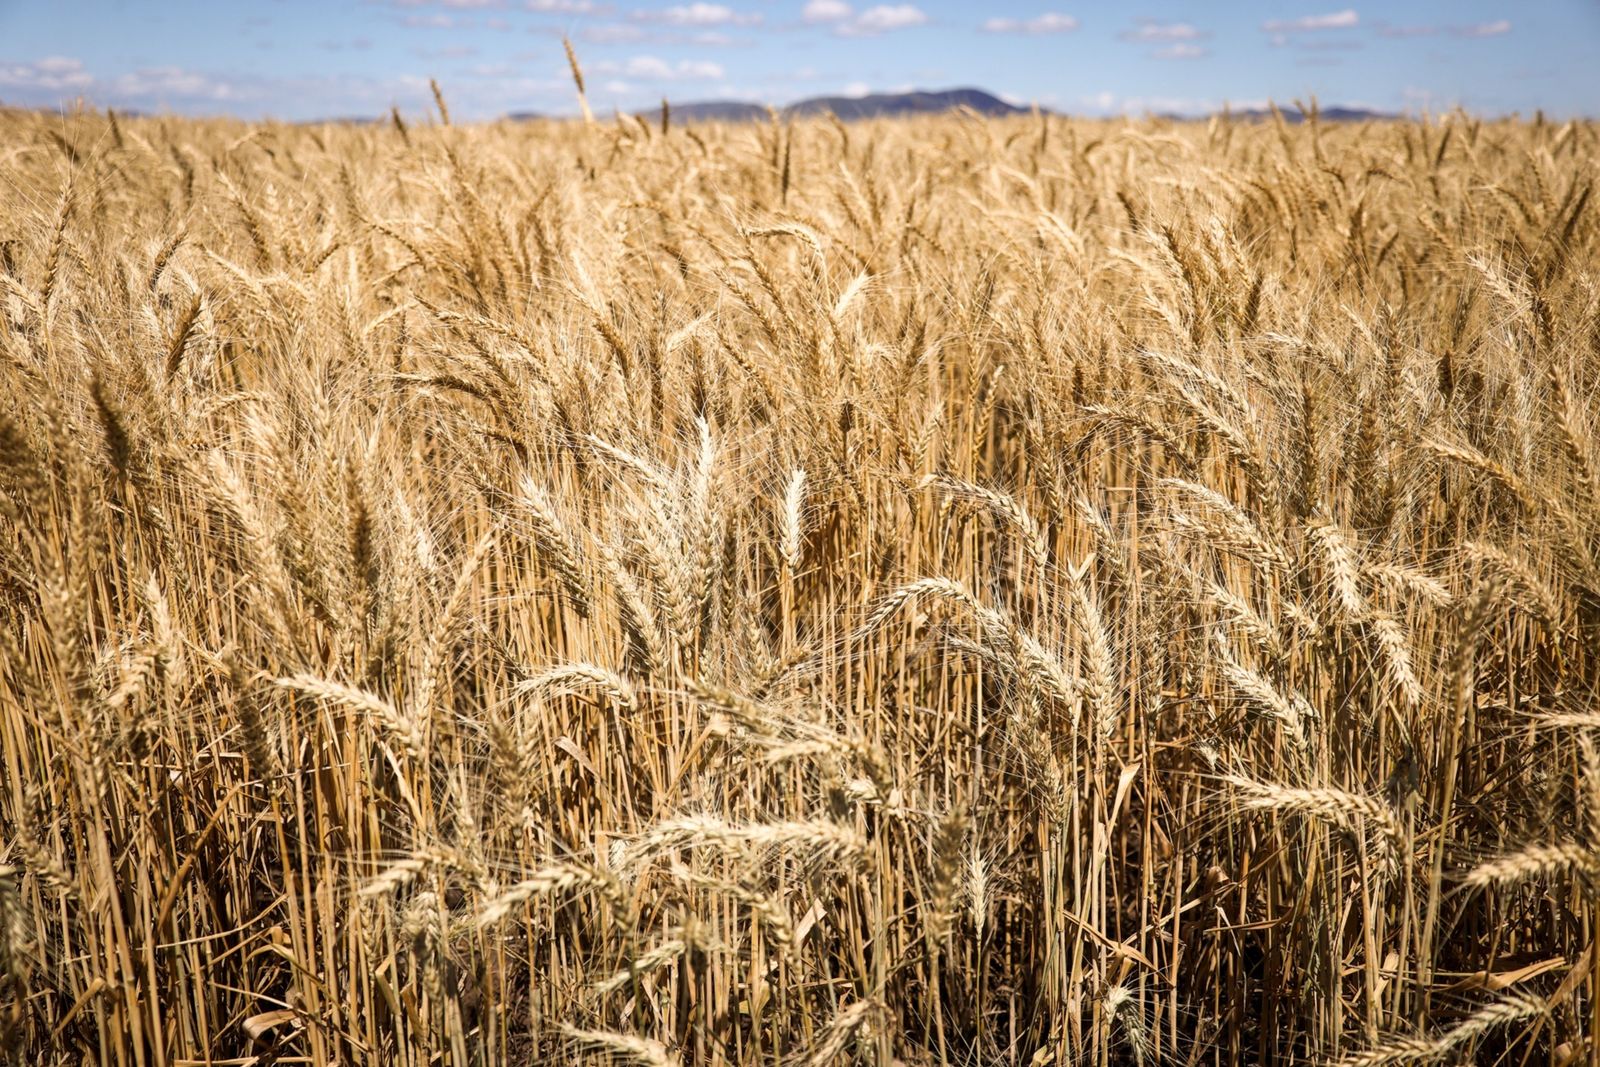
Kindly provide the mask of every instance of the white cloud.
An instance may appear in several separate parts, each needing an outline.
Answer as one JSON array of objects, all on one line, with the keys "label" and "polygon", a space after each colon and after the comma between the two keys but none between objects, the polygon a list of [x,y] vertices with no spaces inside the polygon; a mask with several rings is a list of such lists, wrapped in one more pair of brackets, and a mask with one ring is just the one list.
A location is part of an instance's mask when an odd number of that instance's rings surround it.
[{"label": "white cloud", "polygon": [[924,25],[929,21],[927,15],[919,8],[912,4],[874,5],[848,21],[837,24],[834,32],[839,36],[854,37],[872,36],[884,32]]},{"label": "white cloud", "polygon": [[582,31],[583,39],[596,44],[638,43],[650,36],[644,28],[634,25],[615,23],[589,27]]},{"label": "white cloud", "polygon": [[1209,54],[1209,49],[1199,45],[1187,42],[1178,42],[1156,50],[1150,54],[1155,58],[1164,59],[1183,59],[1200,58]]},{"label": "white cloud", "polygon": [[727,25],[756,25],[762,23],[762,15],[753,13],[740,13],[725,5],[705,2],[696,2],[672,6],[660,11],[635,11],[631,17],[637,21],[657,22],[678,26],[705,27]]},{"label": "white cloud", "polygon": [[110,82],[110,89],[114,95],[124,98],[161,102],[176,98],[205,101],[220,101],[234,99],[240,95],[237,89],[229,82],[214,79],[207,75],[173,66],[164,66],[143,69],[117,77]]},{"label": "white cloud", "polygon": [[173,66],[144,68],[109,79],[96,78],[76,57],[49,56],[29,63],[0,63],[0,88],[30,104],[55,105],[72,96],[91,95],[105,102],[123,106],[131,104],[145,106],[176,102],[198,102],[236,100],[244,95],[235,84],[209,75]]},{"label": "white cloud", "polygon": [[1359,24],[1359,16],[1355,9],[1346,9],[1324,14],[1303,16],[1298,18],[1285,20],[1268,20],[1262,24],[1262,29],[1269,33],[1310,32],[1334,29],[1352,28]]},{"label": "white cloud", "polygon": [[[176,67],[151,67],[118,74],[95,74],[76,59],[53,57],[24,63],[0,62],[0,98],[13,105],[55,108],[82,96],[102,107],[196,115],[232,114],[241,117],[305,120],[384,115],[394,103],[407,112],[432,110],[432,96],[426,75],[402,74],[380,77],[338,74],[274,77],[188,70]],[[563,77],[535,78],[516,72],[527,69],[525,62],[511,64],[481,64],[453,76],[447,88],[452,114],[464,121],[493,118],[511,111],[535,110],[552,113],[569,113],[574,109],[570,79]]]},{"label": "white cloud", "polygon": [[1052,12],[1047,12],[1035,17],[1024,20],[1000,17],[990,18],[982,24],[981,29],[990,33],[1016,33],[1034,35],[1069,32],[1076,30],[1079,26],[1079,21],[1073,16]]},{"label": "white cloud", "polygon": [[665,60],[651,56],[640,56],[629,59],[623,68],[623,73],[630,77],[651,80],[671,80],[674,73],[672,66]]},{"label": "white cloud", "polygon": [[853,14],[853,7],[842,0],[808,0],[802,11],[802,18],[805,22],[813,24],[832,23],[848,20]]},{"label": "white cloud", "polygon": [[445,60],[470,58],[478,54],[478,50],[475,46],[467,45],[451,45],[432,48],[419,48],[413,49],[413,54],[419,58],[435,60]]},{"label": "white cloud", "polygon": [[1391,38],[1402,38],[1426,36],[1431,36],[1440,32],[1441,27],[1434,25],[1380,25],[1378,32],[1380,36]]},{"label": "white cloud", "polygon": [[676,76],[690,80],[718,80],[725,77],[725,71],[722,65],[712,61],[698,60],[681,61],[676,68]]},{"label": "white cloud", "polygon": [[855,22],[860,28],[874,32],[902,28],[924,24],[928,21],[926,14],[912,4],[900,4],[896,5],[881,5],[870,8],[863,12]]},{"label": "white cloud", "polygon": [[674,63],[655,56],[644,55],[633,57],[622,63],[603,61],[593,65],[593,70],[600,75],[620,75],[625,78],[650,82],[683,81],[708,81],[719,80],[725,77],[725,71],[721,64],[703,60],[684,60]]},{"label": "white cloud", "polygon": [[93,86],[94,80],[79,59],[60,56],[49,56],[31,63],[0,64],[0,86],[22,90],[32,90],[50,92],[74,92],[86,90]]},{"label": "white cloud", "polygon": [[593,0],[439,0],[387,0],[390,6],[405,9],[434,5],[457,10],[475,10],[502,9],[515,6],[531,12],[576,14],[594,12],[597,8]]},{"label": "white cloud", "polygon": [[1103,115],[1137,116],[1148,113],[1162,115],[1177,115],[1195,117],[1217,113],[1225,106],[1237,111],[1261,109],[1266,106],[1266,100],[1220,100],[1212,98],[1168,96],[1138,96],[1120,97],[1109,91],[1102,91],[1096,94],[1080,98],[1087,111]]},{"label": "white cloud", "polygon": [[[174,66],[154,66],[117,74],[95,75],[79,59],[49,57],[27,63],[0,62],[0,96],[13,104],[55,108],[81,95],[98,106],[199,115],[227,113],[241,116],[310,119],[384,114],[392,104],[419,110],[431,108],[431,91],[425,76],[401,75],[380,78],[344,75],[269,77],[190,70]],[[512,68],[481,67],[453,77],[449,89],[451,111],[463,118],[487,118],[546,102],[557,110],[570,107],[571,82],[563,78],[532,78],[511,73]]]},{"label": "white cloud", "polygon": [[1389,38],[1403,38],[1433,36],[1444,34],[1465,38],[1484,38],[1502,35],[1511,32],[1512,24],[1509,20],[1501,19],[1493,21],[1466,25],[1433,24],[1405,25],[1382,24],[1378,31],[1381,36]]},{"label": "white cloud", "polygon": [[402,24],[408,27],[417,28],[448,29],[456,25],[456,21],[453,17],[443,14],[420,14],[404,16],[401,20]]},{"label": "white cloud", "polygon": [[1189,23],[1163,23],[1150,18],[1139,18],[1135,28],[1123,32],[1119,35],[1122,40],[1147,43],[1190,41],[1199,40],[1208,35]]},{"label": "white cloud", "polygon": [[869,95],[872,91],[871,86],[867,83],[858,81],[849,83],[842,88],[840,95],[851,98],[860,98]]},{"label": "white cloud", "polygon": [[729,82],[722,83],[702,89],[695,89],[696,94],[703,94],[705,99],[713,99],[721,101],[736,101],[749,103],[766,104],[773,98],[770,90],[747,85],[741,85]]},{"label": "white cloud", "polygon": [[[661,22],[660,13],[639,13],[632,15],[633,21],[592,24],[578,32],[582,40],[597,44],[652,44],[666,46],[693,45],[715,47],[729,47],[750,43],[749,37],[738,37],[722,29],[701,27],[691,24],[677,25]],[[736,16],[736,21],[727,25],[756,25],[761,16]],[[557,26],[533,27],[530,32],[555,35],[563,34]]]}]

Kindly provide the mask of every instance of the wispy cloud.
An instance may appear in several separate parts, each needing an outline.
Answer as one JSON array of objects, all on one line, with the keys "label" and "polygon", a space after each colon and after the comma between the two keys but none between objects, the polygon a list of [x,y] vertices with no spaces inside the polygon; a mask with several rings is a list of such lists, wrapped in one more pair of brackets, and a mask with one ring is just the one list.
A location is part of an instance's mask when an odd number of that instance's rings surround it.
[{"label": "wispy cloud", "polygon": [[94,80],[79,59],[61,56],[49,56],[30,63],[0,63],[0,87],[25,91],[33,90],[54,93],[69,93],[85,91],[93,86]]},{"label": "wispy cloud", "polygon": [[431,60],[446,60],[471,58],[477,55],[479,50],[475,46],[465,45],[450,45],[431,48],[414,48],[411,53],[419,58]]},{"label": "wispy cloud", "polygon": [[162,66],[142,69],[113,78],[110,84],[112,92],[119,97],[158,101],[174,98],[184,98],[192,100],[227,101],[242,95],[232,82],[209,75],[175,66]]},{"label": "wispy cloud", "polygon": [[1512,32],[1512,24],[1509,20],[1502,19],[1472,24],[1431,24],[1407,25],[1379,24],[1378,35],[1388,38],[1403,38],[1446,35],[1464,38],[1485,38],[1499,36]]},{"label": "wispy cloud", "polygon": [[[598,45],[643,44],[674,46],[688,45],[718,47],[727,47],[754,43],[749,36],[735,36],[722,29],[632,22],[590,24],[573,35],[585,42]],[[556,37],[567,36],[570,31],[565,27],[558,25],[542,25],[530,28],[531,33]]]},{"label": "wispy cloud", "polygon": [[27,103],[53,105],[75,96],[91,96],[116,104],[145,106],[170,102],[195,101],[232,101],[244,95],[232,82],[175,66],[146,67],[108,79],[96,78],[79,59],[61,56],[48,56],[32,62],[0,63],[0,87]]},{"label": "wispy cloud", "polygon": [[401,17],[400,21],[402,25],[411,28],[438,29],[448,29],[463,25],[462,21],[453,16],[441,13],[431,13],[427,14],[414,14]]},{"label": "wispy cloud", "polygon": [[[656,32],[636,24],[618,23],[609,23],[585,27],[578,35],[585,41],[596,44],[619,44],[640,43],[657,36]],[[534,27],[531,32],[555,36],[566,36],[566,30],[561,27]]]},{"label": "wispy cloud", "polygon": [[642,81],[655,82],[720,80],[725,77],[725,70],[719,63],[703,60],[683,60],[673,63],[655,56],[642,55],[633,57],[623,62],[603,61],[592,65],[593,72],[603,75],[615,75]]},{"label": "wispy cloud", "polygon": [[1165,22],[1149,17],[1140,17],[1135,20],[1135,26],[1118,34],[1121,40],[1137,44],[1157,46],[1147,53],[1148,57],[1166,60],[1198,59],[1210,55],[1210,49],[1197,42],[1210,38],[1212,34],[1186,22]]},{"label": "wispy cloud", "polygon": [[86,96],[122,106],[146,106],[188,101],[232,101],[244,95],[233,83],[210,75],[174,66],[146,67],[107,79],[96,77],[77,57],[49,56],[31,62],[0,63],[0,87],[20,102],[38,105],[57,105],[73,97]]},{"label": "wispy cloud", "polygon": [[676,5],[660,10],[642,10],[633,12],[630,17],[635,21],[657,23],[683,27],[704,27],[738,25],[745,26],[761,24],[763,17],[758,13],[747,13],[739,12],[725,5],[705,2]]},{"label": "wispy cloud", "polygon": [[1275,34],[1322,31],[1352,28],[1359,24],[1359,16],[1355,9],[1346,9],[1329,13],[1303,16],[1292,19],[1274,19],[1265,21],[1261,27],[1263,31]]},{"label": "wispy cloud", "polygon": [[873,6],[845,20],[834,22],[834,33],[839,36],[850,37],[860,37],[875,36],[881,33],[924,25],[930,20],[924,11],[912,4],[891,4]]},{"label": "wispy cloud", "polygon": [[853,7],[842,0],[810,0],[804,5],[801,18],[808,24],[826,24],[842,22],[850,19],[854,13]]},{"label": "wispy cloud", "polygon": [[411,9],[427,7],[440,7],[459,10],[503,10],[513,8],[539,13],[578,14],[595,12],[602,9],[592,0],[378,0],[396,8]]},{"label": "wispy cloud", "polygon": [[1209,34],[1188,23],[1179,22],[1165,23],[1149,17],[1143,17],[1136,20],[1136,26],[1119,34],[1121,40],[1140,43],[1154,43],[1194,41],[1209,37]]},{"label": "wispy cloud", "polygon": [[1396,39],[1438,35],[1443,28],[1438,25],[1427,24],[1419,25],[1404,25],[1378,24],[1377,29],[1378,34],[1382,37]]},{"label": "wispy cloud", "polygon": [[[97,74],[77,58],[54,56],[26,62],[0,62],[0,93],[9,103],[40,107],[60,107],[81,96],[101,106],[148,111],[171,109],[181,113],[297,116],[308,118],[383,114],[392,104],[423,109],[432,103],[428,78],[417,73],[377,77],[347,75],[275,76],[210,72],[178,66],[152,66],[115,74]],[[570,82],[561,78],[532,78],[513,69],[483,65],[453,75],[446,87],[452,108],[464,116],[493,116],[535,103],[565,106],[570,96]],[[693,65],[672,69],[674,77],[686,77],[697,72]]]},{"label": "wispy cloud", "polygon": [[1079,22],[1074,16],[1053,12],[1047,12],[1032,18],[1020,19],[1001,17],[990,18],[981,25],[982,31],[990,33],[1009,33],[1031,35],[1040,35],[1071,32],[1079,28]]},{"label": "wispy cloud", "polygon": [[1236,109],[1258,109],[1266,107],[1266,100],[1228,100],[1200,97],[1158,96],[1121,96],[1109,90],[1077,98],[1078,105],[1084,112],[1108,115],[1136,115],[1145,113],[1198,116],[1216,113],[1226,106]]}]

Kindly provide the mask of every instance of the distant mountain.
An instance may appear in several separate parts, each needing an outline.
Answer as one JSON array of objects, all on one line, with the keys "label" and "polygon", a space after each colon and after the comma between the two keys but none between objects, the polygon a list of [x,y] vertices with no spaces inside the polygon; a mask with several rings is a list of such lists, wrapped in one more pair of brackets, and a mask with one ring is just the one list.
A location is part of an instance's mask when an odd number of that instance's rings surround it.
[{"label": "distant mountain", "polygon": [[[1398,113],[1386,112],[1363,108],[1335,106],[1317,109],[1318,121],[1339,122],[1353,122],[1395,120],[1405,117]],[[1231,117],[1243,120],[1271,120],[1271,110],[1254,108],[1230,111]],[[1296,124],[1305,121],[1307,116],[1295,106],[1279,108],[1286,122]]]},{"label": "distant mountain", "polygon": [[[1011,104],[976,87],[945,90],[874,94],[860,97],[828,96],[803,99],[778,109],[780,116],[812,116],[831,113],[845,120],[938,113],[964,107],[986,116],[1004,116],[1027,112],[1031,109]],[[765,105],[729,100],[711,100],[669,105],[673,119],[685,122],[714,121],[732,122],[765,120],[769,113]],[[1401,114],[1354,107],[1331,106],[1317,111],[1320,122],[1354,122],[1402,119]],[[1232,109],[1230,116],[1239,121],[1270,121],[1270,109]],[[1301,123],[1307,117],[1294,105],[1280,108],[1286,122]],[[1193,121],[1211,116],[1173,113],[1158,116],[1172,121]],[[641,112],[641,117],[654,118],[658,111]]]},{"label": "distant mountain", "polygon": [[[1008,103],[982,90],[974,88],[956,88],[951,90],[876,94],[857,97],[833,96],[802,99],[777,110],[783,116],[806,116],[830,113],[846,120],[940,112],[966,107],[985,115],[1007,115],[1029,110]],[[768,118],[768,109],[763,105],[727,99],[669,104],[672,119],[689,122],[706,121],[750,121]],[[658,113],[651,111],[640,114],[652,116]]]},{"label": "distant mountain", "polygon": [[857,119],[884,116],[942,112],[964,107],[985,115],[1004,115],[1026,112],[1028,108],[1012,105],[982,90],[974,88],[958,88],[935,92],[917,91],[889,94],[875,94],[859,97],[817,97],[796,102],[783,110],[788,114],[809,115],[831,112],[842,119]]},{"label": "distant mountain", "polygon": [[[768,113],[765,106],[747,102],[727,100],[712,100],[686,103],[669,103],[672,120],[687,122],[715,121],[726,122],[754,121],[766,118]],[[644,113],[652,118],[660,112]]]}]

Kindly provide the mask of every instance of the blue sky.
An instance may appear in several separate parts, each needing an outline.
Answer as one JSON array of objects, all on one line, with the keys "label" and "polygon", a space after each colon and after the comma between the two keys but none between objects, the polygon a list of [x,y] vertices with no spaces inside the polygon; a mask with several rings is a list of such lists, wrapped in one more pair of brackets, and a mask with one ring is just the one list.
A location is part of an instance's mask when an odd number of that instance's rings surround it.
[{"label": "blue sky", "polygon": [[1325,105],[1346,104],[1393,110],[1445,109],[1458,104],[1489,115],[1542,108],[1555,117],[1600,113],[1600,0],[1377,0],[1229,3],[1160,0],[957,3],[938,0],[880,3],[844,0],[472,0],[0,0],[0,102],[55,107],[82,97],[101,107],[291,119],[382,114],[393,104],[412,112],[428,107],[427,79],[438,77],[457,116],[484,119],[517,110],[567,114],[576,107],[560,43],[568,34],[580,52],[595,110],[712,98],[738,98],[777,103],[812,95],[973,85],[1013,99],[1076,113],[1200,112],[1314,95]]}]

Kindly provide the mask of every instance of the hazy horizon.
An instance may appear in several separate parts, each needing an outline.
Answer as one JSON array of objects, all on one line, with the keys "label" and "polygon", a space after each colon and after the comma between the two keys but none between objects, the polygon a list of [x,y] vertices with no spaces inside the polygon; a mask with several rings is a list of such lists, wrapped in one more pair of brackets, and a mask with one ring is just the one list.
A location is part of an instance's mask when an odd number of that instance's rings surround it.
[{"label": "hazy horizon", "polygon": [[1379,7],[1261,2],[1209,6],[1161,0],[1130,7],[1068,3],[971,6],[946,2],[853,4],[838,0],[745,0],[741,3],[601,3],[596,0],[356,0],[312,6],[299,0],[260,0],[213,6],[182,0],[156,8],[115,0],[44,4],[0,2],[0,104],[62,108],[76,101],[131,110],[294,120],[381,115],[393,105],[410,112],[430,106],[429,78],[438,78],[457,117],[482,120],[513,112],[575,113],[576,104],[560,40],[570,36],[580,55],[596,110],[652,108],[661,101],[743,100],[780,105],[810,97],[975,87],[1015,103],[1086,115],[1156,112],[1194,114],[1316,97],[1323,104],[1405,113],[1461,106],[1486,115],[1543,110],[1557,118],[1591,113],[1600,95],[1600,68],[1587,56],[1600,37],[1600,6],[1581,0],[1514,5],[1502,0],[1407,0]]}]

